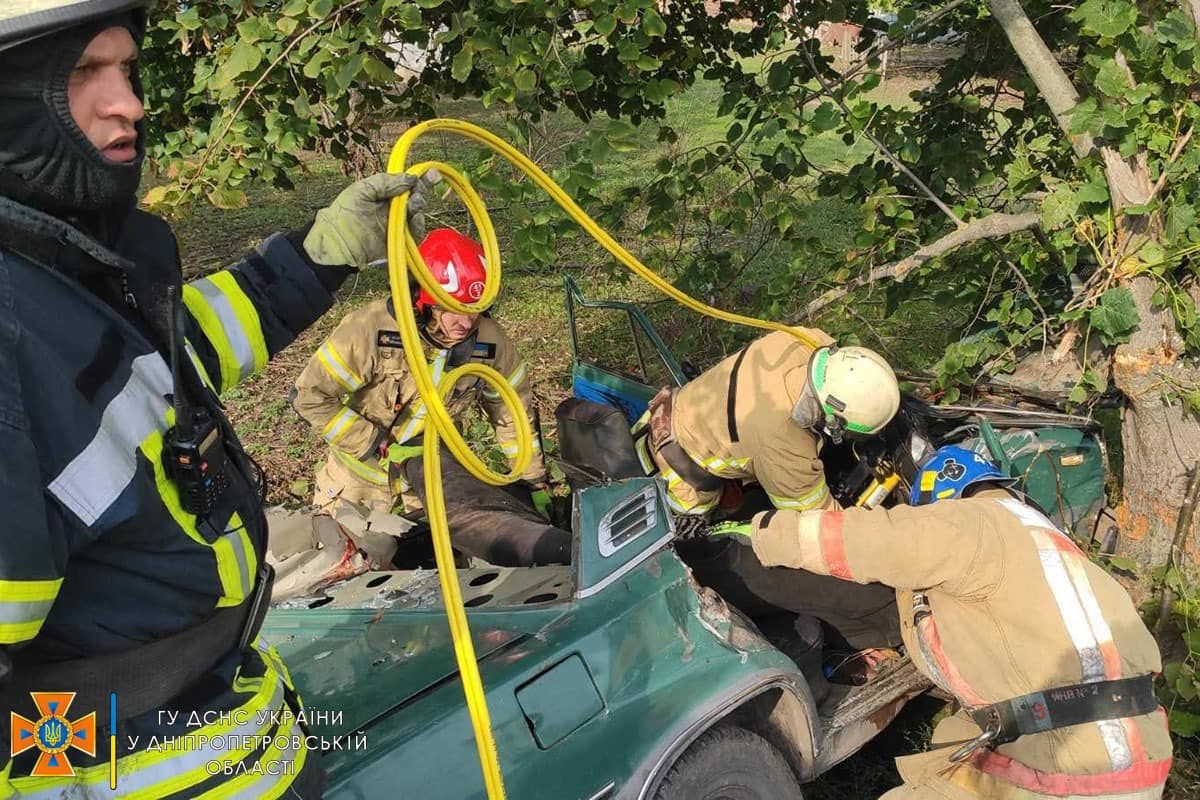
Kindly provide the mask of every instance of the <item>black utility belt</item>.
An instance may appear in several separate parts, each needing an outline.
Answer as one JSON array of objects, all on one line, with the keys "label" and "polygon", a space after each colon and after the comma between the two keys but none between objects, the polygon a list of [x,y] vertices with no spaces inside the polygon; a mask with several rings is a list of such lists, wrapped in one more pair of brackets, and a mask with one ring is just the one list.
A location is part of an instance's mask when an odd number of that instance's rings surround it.
[{"label": "black utility belt", "polygon": [[1155,711],[1159,704],[1153,689],[1153,675],[1145,674],[1133,677],[1064,686],[1033,693],[969,710],[970,715],[983,731],[981,735],[960,747],[951,757],[951,761],[962,761],[981,747],[993,747],[1011,742],[1022,736],[1091,722],[1140,716]]}]

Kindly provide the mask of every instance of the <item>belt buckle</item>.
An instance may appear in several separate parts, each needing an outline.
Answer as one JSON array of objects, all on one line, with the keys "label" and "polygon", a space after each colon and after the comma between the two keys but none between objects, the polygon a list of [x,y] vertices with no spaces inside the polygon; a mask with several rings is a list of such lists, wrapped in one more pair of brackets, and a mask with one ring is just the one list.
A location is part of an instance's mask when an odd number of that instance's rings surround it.
[{"label": "belt buckle", "polygon": [[998,731],[990,727],[973,739],[966,742],[951,754],[949,760],[954,763],[959,763],[969,758],[977,751],[982,748],[990,748],[992,741],[998,736]]}]

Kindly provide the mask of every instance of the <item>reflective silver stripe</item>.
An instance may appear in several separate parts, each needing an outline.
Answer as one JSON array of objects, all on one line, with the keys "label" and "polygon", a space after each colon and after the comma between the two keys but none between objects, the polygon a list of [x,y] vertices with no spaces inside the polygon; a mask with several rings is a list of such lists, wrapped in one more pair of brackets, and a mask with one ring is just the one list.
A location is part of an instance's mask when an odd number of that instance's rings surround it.
[{"label": "reflective silver stripe", "polygon": [[43,621],[48,614],[55,601],[53,598],[48,600],[14,601],[6,601],[0,602],[0,625],[19,625]]},{"label": "reflective silver stripe", "polygon": [[227,540],[235,555],[238,568],[243,597],[247,597],[252,587],[250,566],[247,562],[245,548],[242,539],[242,532],[240,528],[222,535],[223,539]]},{"label": "reflective silver stripe", "polygon": [[352,392],[356,391],[364,385],[364,381],[356,374],[351,372],[331,342],[327,342],[318,349],[318,358],[320,362],[332,376],[348,390]]},{"label": "reflective silver stripe", "polygon": [[508,379],[509,384],[515,388],[519,386],[525,379],[527,372],[527,366],[526,362],[521,362]]},{"label": "reflective silver stripe", "polygon": [[185,339],[185,350],[193,364],[196,371],[206,386],[215,391],[216,389],[209,376],[191,342]]},{"label": "reflective silver stripe", "polygon": [[[409,412],[410,417],[397,438],[398,442],[403,443],[408,441],[423,430],[423,425],[427,410],[423,402],[418,397],[412,401],[416,408],[414,413],[410,408]],[[431,376],[432,382],[435,386],[439,384],[444,373],[448,351],[440,350],[431,365]]]},{"label": "reflective silver stripe", "polygon": [[[268,750],[259,761],[269,760],[276,763],[276,768],[280,774],[273,775],[265,772],[243,788],[227,796],[229,800],[258,800],[267,795],[272,787],[281,783],[294,781],[302,769],[303,765],[297,765],[293,773],[285,774],[279,764],[294,764],[299,749],[294,746],[297,742],[303,743],[305,734],[294,721],[287,731],[276,735],[286,738],[288,742],[287,748],[277,753],[272,753]],[[306,752],[305,759],[309,756]]]},{"label": "reflective silver stripe", "polygon": [[336,444],[348,431],[350,427],[360,416],[352,409],[348,407],[343,407],[330,421],[326,426],[324,438],[329,444]]},{"label": "reflective silver stripe", "polygon": [[227,296],[208,278],[192,281],[189,285],[199,291],[220,322],[233,353],[239,364],[240,379],[244,380],[252,375],[255,369],[255,361],[253,349],[240,321]]},{"label": "reflective silver stripe", "polygon": [[[159,797],[197,785],[210,777],[205,767],[208,763],[228,759],[229,747],[218,748],[207,745],[203,748],[192,749],[127,772],[123,770],[123,759],[118,760],[118,782],[119,796],[125,797],[141,792],[154,791],[154,795]],[[30,779],[38,782],[27,789],[23,788],[23,778],[11,779],[18,791],[18,796],[23,800],[97,800],[116,796],[108,789],[109,767],[105,764],[85,770],[78,770],[75,779],[67,778],[67,782],[45,785],[45,779]],[[269,701],[264,706],[246,709],[246,721],[223,732],[210,731],[206,728],[186,729],[178,739],[195,742],[200,734],[223,737],[263,735],[273,727],[272,711],[281,707],[283,700],[283,683],[281,678],[274,681],[275,686]],[[155,791],[159,784],[192,772],[196,773],[195,780],[170,791]],[[141,756],[147,751],[139,751],[126,758]],[[264,722],[260,724],[260,711]],[[88,783],[80,782],[86,777]]]},{"label": "reflective silver stripe", "polygon": [[165,415],[168,405],[164,397],[172,391],[171,371],[158,353],[150,353],[134,359],[130,379],[104,410],[99,428],[86,448],[67,465],[49,484],[49,491],[87,525],[92,525],[116,500],[132,480],[136,471],[138,449],[143,440],[155,430],[165,431]]},{"label": "reflective silver stripe", "polygon": [[817,487],[799,498],[787,498],[774,495],[768,492],[768,498],[776,508],[787,510],[807,510],[815,508],[824,503],[829,493],[826,482],[822,481]]}]

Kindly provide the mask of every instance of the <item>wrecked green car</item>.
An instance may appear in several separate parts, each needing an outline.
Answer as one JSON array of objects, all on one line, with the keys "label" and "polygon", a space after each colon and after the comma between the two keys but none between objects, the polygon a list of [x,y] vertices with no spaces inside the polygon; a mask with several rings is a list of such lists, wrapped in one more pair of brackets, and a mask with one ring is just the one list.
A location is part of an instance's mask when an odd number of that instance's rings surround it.
[{"label": "wrecked green car", "polygon": [[[508,796],[520,798],[700,800],[728,796],[728,786],[745,798],[801,797],[800,786],[856,752],[929,685],[907,660],[893,661],[865,686],[841,686],[820,682],[820,664],[793,628],[749,619],[696,581],[674,545],[678,531],[658,480],[637,476],[620,441],[607,442],[602,468],[584,462],[577,430],[560,418],[559,446],[572,487],[573,560],[570,567],[474,568],[458,570]],[[278,605],[268,614],[262,634],[282,655],[308,709],[313,733],[334,745],[323,754],[330,798],[482,798],[486,795],[435,571],[428,568],[370,571]],[[904,412],[873,447],[829,455],[830,485],[847,497],[881,459],[902,470],[942,443],[956,441],[991,451],[1071,531],[1090,524],[1101,506],[1105,463],[1096,426],[1087,419],[1002,409],[934,409],[906,401]],[[661,383],[682,383],[688,377],[635,305],[590,302],[569,285],[575,397],[621,411],[624,430]],[[587,353],[576,335],[576,316],[585,313],[617,314],[635,342],[630,350],[603,358]]]}]

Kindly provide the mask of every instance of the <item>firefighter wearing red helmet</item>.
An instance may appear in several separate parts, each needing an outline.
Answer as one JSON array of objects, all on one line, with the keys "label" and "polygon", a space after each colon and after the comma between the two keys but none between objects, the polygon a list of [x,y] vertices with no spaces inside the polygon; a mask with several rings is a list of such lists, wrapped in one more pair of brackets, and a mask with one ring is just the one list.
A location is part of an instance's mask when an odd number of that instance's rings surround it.
[{"label": "firefighter wearing red helmet", "polygon": [[[428,416],[406,363],[391,298],[378,300],[346,316],[331,336],[319,348],[296,381],[293,406],[329,444],[329,454],[318,471],[313,502],[316,507],[333,513],[341,503],[353,503],[366,510],[390,511],[399,503],[410,513],[423,506],[424,486],[419,449]],[[533,457],[523,477],[533,506],[519,502],[511,493],[474,479],[450,456],[443,457],[443,485],[452,537],[458,550],[500,566],[568,562],[570,534],[546,524],[549,484],[541,452],[535,437]],[[437,306],[434,298],[421,288],[414,303],[430,369],[436,384],[447,371],[467,362],[487,364],[506,377],[528,411],[533,405],[527,364],[501,326],[487,315],[457,313]],[[452,296],[465,303],[475,303],[483,294],[487,267],[482,246],[451,228],[432,230],[418,248],[435,280]],[[493,425],[499,445],[512,460],[517,452],[515,419],[498,394],[472,376],[457,383],[446,402],[451,418],[460,419],[472,406],[480,405]]]}]

